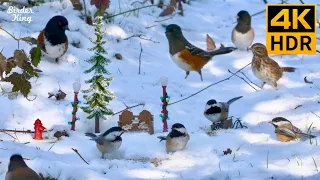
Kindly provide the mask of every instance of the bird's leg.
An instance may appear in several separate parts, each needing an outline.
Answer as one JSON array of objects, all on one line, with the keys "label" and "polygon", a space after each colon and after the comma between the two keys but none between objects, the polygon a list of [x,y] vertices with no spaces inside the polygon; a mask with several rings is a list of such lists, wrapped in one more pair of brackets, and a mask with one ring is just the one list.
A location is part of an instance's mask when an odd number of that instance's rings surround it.
[{"label": "bird's leg", "polygon": [[59,58],[56,58],[55,61],[57,64],[59,60]]},{"label": "bird's leg", "polygon": [[266,83],[267,82],[263,82],[262,86],[261,84],[261,89],[263,89],[263,88]]},{"label": "bird's leg", "polygon": [[185,79],[189,76],[190,72],[191,71],[186,71],[186,74]]},{"label": "bird's leg", "polygon": [[104,158],[105,154],[106,153],[102,153],[101,158],[101,159],[105,159],[105,156]]},{"label": "bird's leg", "polygon": [[273,82],[273,86],[274,86],[276,90],[278,90],[277,86],[277,82]]},{"label": "bird's leg", "polygon": [[202,75],[202,71],[200,69],[198,72],[200,76],[201,80],[202,82],[203,80]]}]

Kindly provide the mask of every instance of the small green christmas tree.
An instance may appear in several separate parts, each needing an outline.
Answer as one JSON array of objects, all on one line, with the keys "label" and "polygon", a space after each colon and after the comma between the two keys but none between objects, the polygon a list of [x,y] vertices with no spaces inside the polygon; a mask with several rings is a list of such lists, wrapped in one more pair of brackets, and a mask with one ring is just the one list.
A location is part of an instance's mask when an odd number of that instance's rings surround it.
[{"label": "small green christmas tree", "polygon": [[[86,61],[94,66],[89,69],[83,72],[87,74],[94,71],[94,76],[85,83],[90,84],[90,88],[82,91],[85,95],[83,96],[86,101],[84,104],[87,106],[82,107],[83,111],[89,114],[88,119],[95,118],[95,133],[100,133],[99,122],[100,118],[105,120],[105,116],[113,114],[112,110],[107,107],[109,102],[115,98],[108,89],[111,82],[113,78],[111,77],[107,78],[103,75],[111,75],[111,73],[107,71],[105,67],[110,63],[109,59],[103,56],[108,54],[102,46],[107,41],[102,41],[103,35],[101,31],[102,21],[102,17],[97,17],[97,22],[94,24],[95,28],[96,41],[90,38],[90,40],[95,46],[89,49],[91,51],[95,51],[95,54]],[[88,95],[89,93],[92,95]]]}]

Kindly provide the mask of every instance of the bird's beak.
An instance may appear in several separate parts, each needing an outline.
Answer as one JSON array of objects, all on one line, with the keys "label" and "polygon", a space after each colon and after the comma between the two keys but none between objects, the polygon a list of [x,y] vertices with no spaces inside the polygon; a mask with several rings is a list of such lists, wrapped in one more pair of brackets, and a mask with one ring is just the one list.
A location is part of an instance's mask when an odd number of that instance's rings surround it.
[{"label": "bird's beak", "polygon": [[238,17],[240,16],[235,16],[236,19],[240,18]]},{"label": "bird's beak", "polygon": [[166,36],[167,35],[171,33],[169,31],[165,31]]},{"label": "bird's beak", "polygon": [[268,121],[268,123],[273,124],[272,121]]},{"label": "bird's beak", "polygon": [[62,28],[65,30],[66,30],[70,31],[69,27],[67,26],[69,25],[67,25]]},{"label": "bird's beak", "polygon": [[251,46],[249,49],[250,50],[252,50]]}]

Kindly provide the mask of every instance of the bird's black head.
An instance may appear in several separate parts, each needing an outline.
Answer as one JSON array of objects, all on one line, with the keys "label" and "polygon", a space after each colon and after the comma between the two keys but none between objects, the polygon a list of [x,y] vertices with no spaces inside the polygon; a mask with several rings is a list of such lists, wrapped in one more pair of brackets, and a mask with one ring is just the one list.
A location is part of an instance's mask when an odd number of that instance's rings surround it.
[{"label": "bird's black head", "polygon": [[275,127],[277,127],[281,125],[287,124],[291,124],[291,122],[285,118],[281,117],[277,117],[273,119],[272,118],[271,124]]},{"label": "bird's black head", "polygon": [[211,101],[210,99],[207,103],[207,105],[212,105],[217,104],[217,101],[213,99]]},{"label": "bird's black head", "polygon": [[103,136],[109,136],[111,135],[116,136],[120,136],[126,131],[120,127],[112,127],[109,129],[104,133],[103,132]]},{"label": "bird's black head", "polygon": [[182,33],[180,26],[179,26],[175,24],[171,24],[166,27],[166,32],[165,32],[167,37],[179,37],[183,34]]},{"label": "bird's black head", "polygon": [[174,129],[185,128],[183,124],[179,123],[176,123],[172,125],[172,129]]},{"label": "bird's black head", "polygon": [[57,15],[59,16],[55,16],[50,19],[47,24],[45,29],[46,31],[50,31],[50,30],[54,31],[54,30],[59,32],[62,31],[64,32],[65,30],[69,30],[68,21],[64,16],[63,16]]},{"label": "bird's black head", "polygon": [[244,10],[240,10],[242,11],[239,11],[237,15],[237,19],[238,23],[243,23],[249,25],[251,25],[251,18],[250,14],[246,11]]},{"label": "bird's black head", "polygon": [[27,167],[27,166],[23,159],[21,155],[17,154],[13,154],[10,158],[9,168],[8,166],[9,171],[11,171],[21,167]]}]

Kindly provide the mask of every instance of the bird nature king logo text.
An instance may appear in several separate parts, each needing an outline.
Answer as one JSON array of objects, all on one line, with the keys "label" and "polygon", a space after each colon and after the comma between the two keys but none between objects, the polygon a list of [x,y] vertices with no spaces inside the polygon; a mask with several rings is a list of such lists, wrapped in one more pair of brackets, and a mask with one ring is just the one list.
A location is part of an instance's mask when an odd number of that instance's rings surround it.
[{"label": "bird nature king logo text", "polygon": [[316,54],[316,4],[266,4],[266,46],[269,54]]}]

